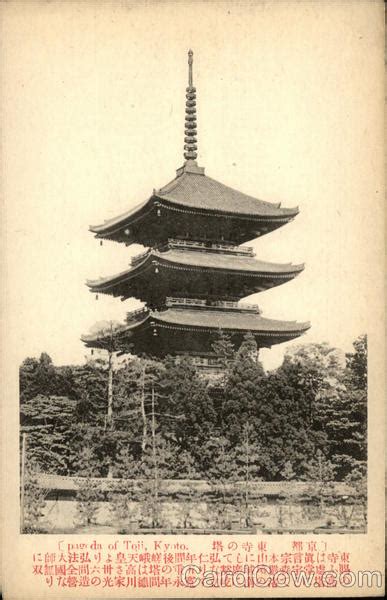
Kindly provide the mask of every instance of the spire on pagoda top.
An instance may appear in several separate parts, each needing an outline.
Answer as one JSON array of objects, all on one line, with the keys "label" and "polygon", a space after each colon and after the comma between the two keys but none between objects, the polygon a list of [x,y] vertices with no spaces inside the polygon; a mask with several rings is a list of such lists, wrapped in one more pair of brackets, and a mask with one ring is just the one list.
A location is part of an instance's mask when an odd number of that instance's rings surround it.
[{"label": "spire on pagoda top", "polygon": [[185,127],[184,150],[184,157],[187,161],[191,160],[195,161],[197,157],[197,141],[196,134],[197,136],[196,123],[196,89],[193,85],[193,52],[190,48],[188,52],[188,64],[189,68],[188,77],[188,86],[186,90]]}]

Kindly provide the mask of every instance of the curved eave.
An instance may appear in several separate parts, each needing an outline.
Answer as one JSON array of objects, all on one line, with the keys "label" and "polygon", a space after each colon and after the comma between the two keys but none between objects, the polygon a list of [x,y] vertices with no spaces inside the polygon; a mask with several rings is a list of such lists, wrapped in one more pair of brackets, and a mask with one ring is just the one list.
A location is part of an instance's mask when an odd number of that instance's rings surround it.
[{"label": "curved eave", "polygon": [[[129,341],[137,332],[148,325],[149,317],[149,313],[142,319],[137,320],[124,326],[115,332],[115,339],[117,346],[117,351],[125,341]],[[111,336],[83,335],[80,340],[88,347],[93,348],[99,348],[103,349],[110,345],[111,345]]]},{"label": "curved eave", "polygon": [[[309,322],[303,323],[280,321],[263,318],[257,315],[252,316],[241,313],[227,314],[227,310],[218,314],[218,318],[214,320],[214,313],[210,311],[197,311],[170,309],[163,312],[151,311],[141,320],[136,321],[124,327],[116,333],[115,342],[115,351],[129,352],[129,345],[136,344],[136,337],[148,331],[151,326],[154,334],[161,334],[163,330],[174,330],[178,332],[214,334],[220,329],[231,335],[241,335],[249,330],[257,338],[263,340],[263,347],[291,340],[304,334],[311,326]],[[105,349],[111,342],[111,337],[99,337],[95,335],[81,336],[82,341],[87,347]]]},{"label": "curved eave", "polygon": [[146,258],[135,266],[114,275],[101,278],[94,280],[87,280],[86,283],[92,293],[109,293],[110,288],[114,287],[115,285],[119,285],[128,280],[136,276],[146,268],[151,267],[151,252]]},{"label": "curved eave", "polygon": [[[191,261],[179,262],[178,259],[170,260],[167,253],[160,253],[156,251],[150,253],[137,265],[117,274],[95,280],[88,280],[86,283],[92,293],[114,293],[114,288],[121,285],[139,275],[151,267],[153,263],[163,269],[167,270],[172,269],[178,271],[201,271],[224,275],[259,278],[273,280],[273,282],[282,280],[286,281],[295,278],[304,268],[304,264],[296,265],[278,265],[273,263],[271,268],[269,263],[262,263],[255,261],[256,265],[246,268],[241,268],[240,265],[243,264],[243,259],[238,258],[239,264],[232,265],[232,261],[234,257],[228,257],[230,262],[228,266],[218,266],[215,264],[195,264],[195,256],[191,256]],[[204,257],[198,253],[192,251],[191,255],[196,255],[196,259]],[[205,257],[210,260],[216,261],[216,255]]]},{"label": "curved eave", "polygon": [[299,323],[295,321],[281,321],[272,319],[268,319],[256,314],[249,314],[241,312],[237,313],[230,311],[210,311],[202,310],[198,311],[186,309],[170,309],[163,312],[152,311],[152,318],[155,324],[161,327],[165,327],[174,329],[199,330],[205,332],[214,332],[220,329],[224,331],[238,333],[247,331],[251,331],[253,334],[265,336],[275,335],[292,336],[296,337],[306,332],[311,326],[310,322]]},{"label": "curved eave", "polygon": [[261,213],[257,208],[257,212],[244,212],[228,210],[222,210],[216,207],[197,207],[194,202],[186,202],[182,203],[169,197],[165,197],[161,195],[156,194],[156,198],[165,208],[188,214],[193,214],[211,216],[215,216],[257,221],[266,223],[273,222],[287,222],[295,218],[299,212],[299,207],[287,208],[278,208],[274,205],[273,212],[270,214]]},{"label": "curved eave", "polygon": [[204,174],[204,170],[188,161],[183,168],[179,169],[175,178],[155,193],[160,200],[167,201],[174,204],[197,210],[205,210],[206,212],[250,218],[273,218],[294,216],[299,209],[281,209],[281,203],[271,203],[257,198],[233,188]]},{"label": "curved eave", "polygon": [[109,238],[120,232],[124,228],[130,225],[134,222],[144,217],[148,211],[152,210],[153,196],[152,196],[142,203],[137,205],[132,209],[114,218],[107,220],[102,224],[89,226],[89,231],[96,234],[96,237],[103,238]]},{"label": "curved eave", "polygon": [[187,202],[183,203],[156,194],[141,204],[131,210],[112,219],[106,221],[100,225],[93,225],[88,228],[97,238],[124,241],[130,241],[130,237],[125,237],[124,230],[140,220],[145,218],[153,209],[156,200],[164,210],[193,215],[201,215],[209,217],[218,217],[229,218],[265,224],[279,225],[288,223],[296,217],[299,212],[299,207],[287,208],[277,208],[274,206],[273,212],[269,214],[261,213],[259,211],[247,213],[210,207],[198,207],[193,203]]}]

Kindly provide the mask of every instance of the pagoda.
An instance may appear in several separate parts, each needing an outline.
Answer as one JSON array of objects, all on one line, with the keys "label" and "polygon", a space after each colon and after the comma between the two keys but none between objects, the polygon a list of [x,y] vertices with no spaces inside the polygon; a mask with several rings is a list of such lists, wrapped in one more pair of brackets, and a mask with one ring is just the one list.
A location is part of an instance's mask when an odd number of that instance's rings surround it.
[{"label": "pagoda", "polygon": [[[282,208],[280,204],[268,203],[235,190],[205,175],[204,168],[197,165],[196,92],[192,76],[193,54],[191,49],[188,53],[188,86],[186,90],[184,163],[170,183],[152,193],[146,201],[129,211],[100,225],[89,227],[97,239],[123,243],[128,246],[135,243],[145,246],[146,251],[132,259],[130,268],[115,275],[87,282],[89,289],[96,294],[109,294],[124,300],[131,297],[144,302],[143,308],[128,313],[126,322],[114,335],[114,350],[120,353],[144,354],[159,356],[189,354],[199,366],[207,367],[218,362],[211,348],[220,330],[229,335],[238,348],[245,334],[251,331],[259,348],[268,347],[297,338],[309,328],[310,324],[264,318],[258,306],[240,303],[243,298],[289,281],[303,271],[304,265],[278,264],[257,260],[251,247],[243,245],[288,223],[298,214],[298,208]],[[111,342],[102,335],[89,335],[82,338],[87,347],[104,348]]]}]

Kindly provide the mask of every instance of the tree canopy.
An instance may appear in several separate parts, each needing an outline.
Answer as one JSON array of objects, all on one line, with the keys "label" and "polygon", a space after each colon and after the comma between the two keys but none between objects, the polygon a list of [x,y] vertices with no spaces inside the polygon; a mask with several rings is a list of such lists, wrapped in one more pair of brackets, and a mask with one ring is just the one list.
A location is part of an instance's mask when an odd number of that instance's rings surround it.
[{"label": "tree canopy", "polygon": [[[20,368],[20,398],[21,432],[28,432],[28,454],[42,471],[61,474],[80,474],[87,464],[88,476],[106,476],[110,464],[115,465],[116,476],[149,470],[153,466],[150,458],[152,427],[157,438],[157,451],[160,456],[160,476],[199,478],[230,478],[235,476],[269,480],[312,480],[319,475],[345,481],[355,473],[364,477],[367,457],[367,336],[360,336],[353,344],[353,351],[344,355],[327,344],[306,344],[292,347],[285,355],[282,366],[266,374],[259,361],[256,344],[252,335],[247,334],[237,351],[226,334],[221,330],[212,347],[223,363],[223,378],[215,392],[189,358],[157,360],[146,358],[131,358],[111,364],[101,356],[78,366],[56,367],[45,352],[38,358],[26,358]],[[113,369],[113,415],[111,427],[106,425],[109,368]]]}]

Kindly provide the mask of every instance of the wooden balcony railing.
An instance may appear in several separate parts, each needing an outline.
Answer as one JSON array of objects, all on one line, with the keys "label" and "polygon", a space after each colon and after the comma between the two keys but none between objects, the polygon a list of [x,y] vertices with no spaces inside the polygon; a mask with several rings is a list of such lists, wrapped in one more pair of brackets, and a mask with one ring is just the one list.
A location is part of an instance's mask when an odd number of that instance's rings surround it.
[{"label": "wooden balcony railing", "polygon": [[211,252],[228,252],[237,255],[249,256],[254,257],[255,253],[252,247],[240,246],[224,243],[208,243],[197,241],[185,240],[173,238],[168,238],[168,244],[169,248],[188,249]]},{"label": "wooden balcony railing", "polygon": [[171,297],[166,297],[166,306],[172,307],[173,306],[190,306],[205,307],[206,305],[206,300],[202,299],[183,298]]},{"label": "wooden balcony railing", "polygon": [[207,301],[203,299],[184,298],[174,297],[166,297],[166,306],[170,307],[175,306],[186,306],[211,309],[221,309],[251,312],[260,314],[259,306],[255,304],[240,304],[234,301],[215,301],[207,303]]}]

